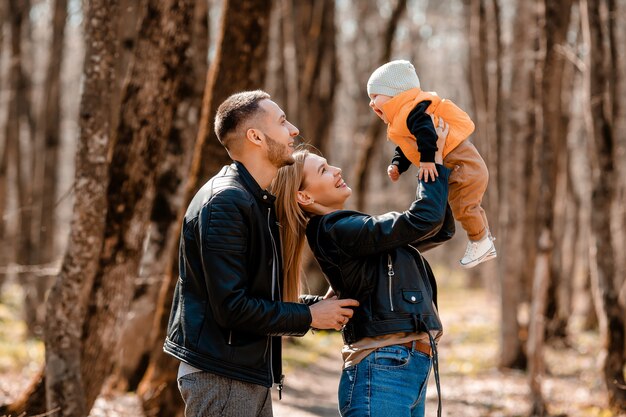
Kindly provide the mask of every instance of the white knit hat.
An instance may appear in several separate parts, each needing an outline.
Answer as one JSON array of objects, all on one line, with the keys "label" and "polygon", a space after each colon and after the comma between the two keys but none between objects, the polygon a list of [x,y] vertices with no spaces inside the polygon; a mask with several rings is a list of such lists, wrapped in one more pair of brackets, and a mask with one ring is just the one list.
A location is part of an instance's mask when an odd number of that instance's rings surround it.
[{"label": "white knit hat", "polygon": [[374,71],[367,82],[367,90],[368,96],[375,94],[380,94],[390,96],[394,96],[407,90],[420,87],[420,83],[414,67],[409,61],[403,60],[396,60],[387,63],[381,66]]}]

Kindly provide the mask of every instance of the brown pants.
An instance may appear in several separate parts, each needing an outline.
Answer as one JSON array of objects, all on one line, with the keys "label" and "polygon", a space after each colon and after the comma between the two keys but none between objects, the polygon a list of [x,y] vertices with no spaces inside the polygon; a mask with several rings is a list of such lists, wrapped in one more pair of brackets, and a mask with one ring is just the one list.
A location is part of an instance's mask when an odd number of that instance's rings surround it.
[{"label": "brown pants", "polygon": [[467,233],[469,239],[474,241],[482,239],[488,231],[488,224],[485,212],[481,205],[482,199],[487,187],[489,176],[486,164],[472,143],[465,139],[443,159],[444,165],[452,170],[449,179],[449,202],[455,219],[460,222],[463,228]]}]

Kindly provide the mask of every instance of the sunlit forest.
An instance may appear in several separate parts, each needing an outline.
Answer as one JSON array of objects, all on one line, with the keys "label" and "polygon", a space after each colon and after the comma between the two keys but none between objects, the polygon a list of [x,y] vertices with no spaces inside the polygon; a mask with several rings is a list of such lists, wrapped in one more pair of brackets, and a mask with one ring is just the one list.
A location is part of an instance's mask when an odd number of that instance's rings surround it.
[{"label": "sunlit forest", "polygon": [[[395,146],[387,140],[385,126],[371,110],[365,84],[373,70],[392,59],[407,59],[414,64],[423,89],[453,100],[471,116],[477,128],[471,138],[490,170],[489,186],[483,203],[498,253],[497,258],[467,271],[458,267],[467,241],[461,226],[452,240],[425,254],[436,275],[444,334],[440,342],[442,415],[452,417],[574,416],[626,417],[626,0],[1,0],[0,15],[0,416],[183,416],[183,403],[175,381],[179,362],[162,351],[178,270],[178,248],[182,217],[193,194],[230,159],[214,134],[213,122],[218,105],[236,91],[265,89],[300,132],[299,141],[315,146],[332,164],[340,167],[353,193],[348,208],[374,214],[407,209],[415,195],[417,169],[413,167],[394,184],[385,173]],[[336,416],[342,340],[339,332],[320,331],[283,342],[286,379],[282,401],[273,393],[275,417]],[[310,294],[324,294],[328,286],[315,260],[307,251],[304,284]],[[437,394],[431,379],[426,416],[437,416]]]}]

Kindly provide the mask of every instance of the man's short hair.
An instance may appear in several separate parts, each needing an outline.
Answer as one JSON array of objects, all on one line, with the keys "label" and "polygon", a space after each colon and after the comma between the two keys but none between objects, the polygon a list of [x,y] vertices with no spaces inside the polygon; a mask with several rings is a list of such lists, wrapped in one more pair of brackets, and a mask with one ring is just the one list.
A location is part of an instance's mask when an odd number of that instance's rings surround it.
[{"label": "man's short hair", "polygon": [[246,91],[234,94],[225,100],[218,108],[215,118],[214,128],[216,136],[222,145],[230,152],[236,146],[238,141],[243,139],[246,133],[248,122],[260,113],[264,111],[259,104],[263,99],[270,99],[270,95],[262,90],[256,90],[252,91]]}]

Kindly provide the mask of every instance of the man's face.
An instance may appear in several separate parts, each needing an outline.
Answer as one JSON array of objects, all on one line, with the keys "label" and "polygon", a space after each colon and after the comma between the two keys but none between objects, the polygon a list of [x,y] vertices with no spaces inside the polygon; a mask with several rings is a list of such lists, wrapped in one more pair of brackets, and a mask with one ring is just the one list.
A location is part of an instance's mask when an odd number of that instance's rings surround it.
[{"label": "man's face", "polygon": [[267,156],[271,163],[277,168],[295,163],[292,155],[294,148],[295,137],[299,134],[299,130],[287,120],[285,114],[277,104],[267,99],[260,102],[260,106],[264,111],[259,128],[265,137]]}]

